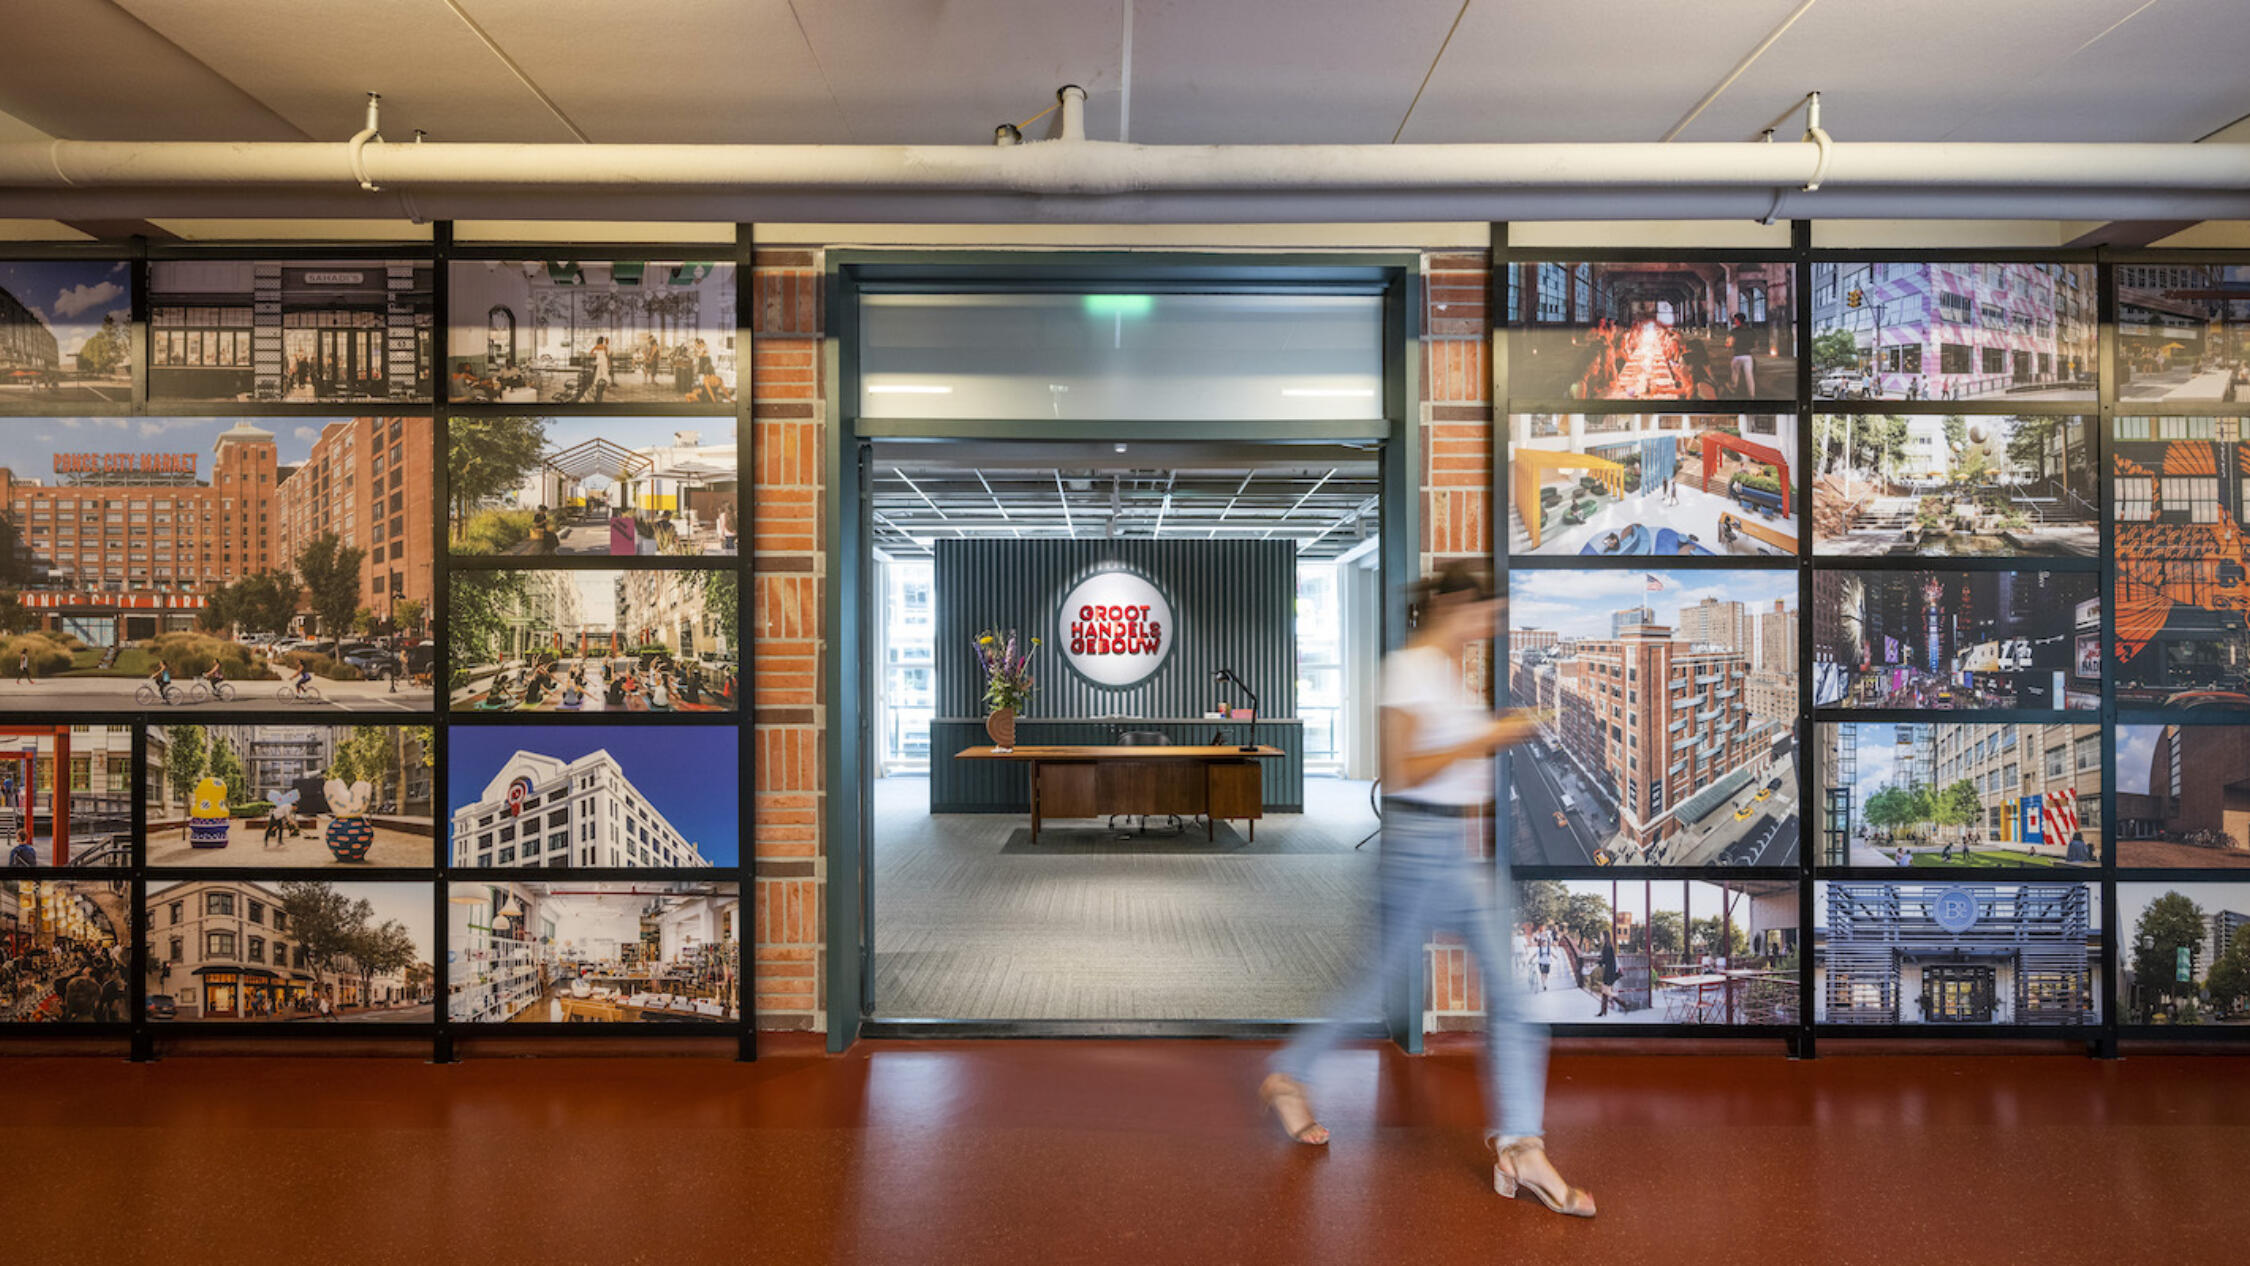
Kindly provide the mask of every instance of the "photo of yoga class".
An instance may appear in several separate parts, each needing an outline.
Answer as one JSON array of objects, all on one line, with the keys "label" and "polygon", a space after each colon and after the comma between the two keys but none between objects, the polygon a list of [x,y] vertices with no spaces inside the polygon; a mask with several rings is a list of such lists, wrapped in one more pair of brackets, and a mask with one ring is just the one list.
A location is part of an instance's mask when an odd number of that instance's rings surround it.
[{"label": "photo of yoga class", "polygon": [[1854,556],[2097,556],[2101,529],[2094,444],[2097,420],[2085,416],[1819,414],[1814,420],[1814,447],[1821,460],[1814,482],[1815,553]]},{"label": "photo of yoga class", "polygon": [[719,712],[738,708],[737,574],[730,570],[599,571],[515,570],[452,573],[449,633],[452,711],[608,711]]},{"label": "photo of yoga class", "polygon": [[739,1014],[742,903],[736,884],[649,881],[632,883],[456,882],[448,890],[450,947],[448,1018],[456,1023],[725,1022]]},{"label": "photo of yoga class", "polygon": [[2101,1020],[2101,901],[2095,885],[2077,883],[1878,882],[1837,880],[1815,884],[1815,1023],[1844,1025],[1908,1024],[2085,1026]]},{"label": "photo of yoga class", "polygon": [[2121,867],[2250,868],[2250,727],[2231,725],[2181,725],[2121,724],[2116,727],[2114,761],[2117,799],[2116,864]]},{"label": "photo of yoga class", "polygon": [[737,731],[731,727],[507,726],[460,727],[449,735],[452,864],[463,868],[729,868],[739,861],[742,835],[735,798],[718,793],[739,776]]},{"label": "photo of yoga class", "polygon": [[736,553],[742,526],[738,455],[731,419],[516,416],[453,417],[448,424],[448,546],[455,555],[551,556],[730,555]]},{"label": "photo of yoga class", "polygon": [[1815,706],[1848,708],[1945,710],[1987,708],[2096,710],[2100,701],[2098,574],[2048,571],[1975,572],[1817,570],[1813,573]]},{"label": "photo of yoga class", "polygon": [[146,860],[149,867],[340,868],[427,867],[435,864],[432,785],[437,743],[429,725],[172,725],[147,727],[144,807]]},{"label": "photo of yoga class", "polygon": [[1819,866],[1825,869],[1856,867],[1975,868],[2097,865],[2101,838],[2102,744],[2100,726],[2086,724],[1917,722],[1822,722],[1815,727],[1822,796]]},{"label": "photo of yoga class", "polygon": [[1791,556],[1799,549],[1797,418],[1774,414],[1517,414],[1509,419],[1510,552],[1519,555],[1642,556]]},{"label": "photo of yoga class", "polygon": [[1516,400],[1790,399],[1795,393],[1797,362],[1792,264],[1780,262],[1548,262],[1515,264],[1508,269],[1503,319],[1509,327],[1509,394]]},{"label": "photo of yoga class", "polygon": [[724,412],[736,399],[737,270],[732,263],[667,261],[479,260],[453,262],[449,277],[448,399],[455,403],[594,404],[613,402],[700,404]]},{"label": "photo of yoga class", "polygon": [[131,264],[114,260],[0,261],[0,402],[93,402],[123,404],[132,399],[132,365],[137,344],[132,332]]},{"label": "photo of yoga class", "polygon": [[1515,984],[1526,993],[1528,1018],[1551,1024],[1658,1024],[1787,1025],[1799,1022],[1799,886],[1792,880],[1631,879],[1521,881],[1508,950]]},{"label": "photo of yoga class", "polygon": [[2120,883],[2117,888],[2120,935],[2119,1001],[2122,1024],[2170,1026],[2250,1024],[2250,881],[2212,881],[2179,883]]},{"label": "photo of yoga class", "polygon": [[1527,748],[1508,753],[1511,854],[1520,865],[1791,866],[1797,861],[1801,815],[1796,774],[1798,675],[1797,578],[1795,572],[1746,570],[1653,572],[1541,570],[1512,575],[1509,605],[1509,699],[1538,715],[1538,736]]}]

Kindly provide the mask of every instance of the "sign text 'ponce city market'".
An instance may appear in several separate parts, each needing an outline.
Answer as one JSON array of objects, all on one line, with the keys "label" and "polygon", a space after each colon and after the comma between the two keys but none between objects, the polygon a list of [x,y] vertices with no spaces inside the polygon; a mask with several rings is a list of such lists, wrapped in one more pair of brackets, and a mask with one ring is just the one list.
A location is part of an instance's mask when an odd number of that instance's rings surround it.
[{"label": "sign text 'ponce city market'", "polygon": [[58,453],[53,456],[53,471],[58,474],[177,474],[194,475],[197,471],[200,454],[190,453]]}]

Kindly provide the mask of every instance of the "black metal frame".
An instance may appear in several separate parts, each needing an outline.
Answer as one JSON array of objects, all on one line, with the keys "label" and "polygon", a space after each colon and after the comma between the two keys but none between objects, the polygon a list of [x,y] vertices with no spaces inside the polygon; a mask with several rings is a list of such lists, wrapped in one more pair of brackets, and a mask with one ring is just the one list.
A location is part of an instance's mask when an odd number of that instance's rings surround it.
[{"label": "black metal frame", "polygon": [[[120,1038],[136,1061],[158,1057],[164,1039],[231,1037],[317,1043],[331,1037],[427,1040],[434,1062],[452,1062],[464,1041],[493,1036],[606,1037],[655,1042],[682,1037],[732,1036],[740,1059],[756,1058],[754,883],[754,760],[751,695],[755,669],[750,531],[738,522],[742,546],[732,559],[458,558],[448,553],[446,444],[451,419],[510,415],[675,417],[732,420],[738,453],[738,520],[754,514],[755,461],[748,445],[753,374],[754,241],[750,224],[738,225],[731,243],[484,243],[455,247],[450,222],[440,222],[428,242],[108,242],[0,246],[0,256],[12,261],[127,260],[132,266],[133,392],[128,404],[0,402],[0,429],[45,417],[413,417],[430,419],[431,509],[425,528],[431,557],[432,711],[411,716],[355,711],[246,710],[200,716],[163,710],[91,710],[55,718],[65,724],[126,726],[132,734],[132,848],[129,866],[96,868],[43,866],[0,872],[0,880],[66,880],[124,883],[131,897],[129,1019],[123,1023],[0,1023],[0,1038]],[[730,571],[737,579],[738,698],[732,714],[604,714],[586,724],[729,729],[737,736],[736,813],[740,843],[736,864],[706,868],[479,869],[451,864],[450,727],[545,723],[538,715],[458,713],[448,710],[450,649],[445,636],[452,574],[526,569]],[[449,273],[453,261],[552,258],[564,251],[587,260],[675,259],[701,252],[737,271],[735,326],[738,383],[735,404],[455,404],[448,401]],[[147,864],[147,729],[168,722],[203,724],[429,725],[432,732],[433,853],[424,864],[343,874],[323,868],[151,867]],[[449,1019],[449,890],[455,882],[700,882],[732,887],[736,894],[737,1014],[728,1022],[670,1026],[462,1023]],[[412,260],[431,264],[431,395],[418,400],[319,402],[156,402],[149,392],[150,262],[169,259]],[[421,885],[432,900],[433,1018],[421,1023],[226,1021],[151,1022],[146,1016],[147,970],[152,934],[147,899],[153,885],[213,879],[271,883],[293,880]]]},{"label": "black metal frame", "polygon": [[[2250,894],[2250,870],[2213,868],[2121,868],[2117,863],[2115,736],[2119,724],[2250,725],[2250,710],[2221,716],[2118,707],[2112,664],[2115,583],[2113,478],[2108,458],[2118,415],[2250,416],[2250,403],[2170,405],[2119,401],[2116,268],[2120,264],[2243,264],[2250,256],[2238,251],[2138,249],[1863,250],[1812,246],[1812,221],[1792,221],[1790,248],[1621,249],[1510,248],[1505,225],[1493,225],[1489,312],[1494,374],[1493,554],[1500,576],[1519,570],[1788,570],[1792,562],[1799,576],[1799,840],[1797,865],[1790,868],[1514,866],[1517,879],[1599,880],[1680,879],[1789,879],[1799,883],[1800,1022],[1793,1026],[1756,1026],[1746,1033],[1784,1037],[1798,1057],[1813,1056],[1817,1038],[2084,1040],[2091,1055],[2115,1057],[2121,1040],[2250,1041],[2250,1027],[2181,1028],[2123,1023],[2118,882],[2238,882]],[[2094,886],[2101,921],[2093,1019],[2078,1025],[1834,1024],[1816,1021],[1817,886],[1830,880],[1908,881],[1898,870],[1820,866],[1817,861],[1824,771],[1816,769],[1817,726],[1829,723],[1905,721],[1955,724],[2038,723],[2095,727],[2103,756],[2101,804],[2103,845],[2096,865],[2069,868],[2021,867],[1913,872],[1912,883],[2078,883]],[[1800,468],[1793,474],[1802,523],[1793,559],[1509,555],[1511,417],[1518,412],[1737,414],[1794,409]],[[1813,541],[1814,414],[1944,413],[2088,418],[2103,543],[2098,557],[1871,557],[1818,554]],[[1515,400],[1506,390],[1510,326],[1505,300],[1510,265],[1543,262],[1765,262],[1785,259],[1795,264],[1797,372],[1794,400]],[[2047,572],[2093,575],[2101,603],[2104,669],[2100,710],[1967,709],[1934,711],[1813,707],[1813,575],[1845,571]],[[1814,400],[1812,271],[1815,265],[1868,262],[2081,264],[2094,268],[2098,343],[2096,393],[2086,400]],[[1743,1025],[1555,1025],[1557,1035],[1626,1040],[1642,1036],[1743,1036]],[[1508,697],[1507,629],[1501,628],[1494,652],[1496,698]],[[1508,847],[1503,816],[1495,849]]]}]

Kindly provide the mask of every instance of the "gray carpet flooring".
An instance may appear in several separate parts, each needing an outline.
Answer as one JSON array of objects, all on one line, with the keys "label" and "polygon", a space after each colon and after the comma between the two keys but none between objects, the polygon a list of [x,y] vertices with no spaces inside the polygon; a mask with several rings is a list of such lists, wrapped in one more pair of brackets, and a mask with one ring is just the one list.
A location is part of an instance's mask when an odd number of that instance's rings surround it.
[{"label": "gray carpet flooring", "polygon": [[1100,848],[1100,823],[1051,824],[1069,832],[1069,847],[1008,847],[1026,821],[1021,815],[929,815],[926,779],[890,777],[875,784],[875,1014],[888,1018],[1001,1019],[1295,1019],[1316,1015],[1368,945],[1377,843],[1355,852],[1351,846],[1375,827],[1364,782],[1308,779],[1306,814],[1263,818],[1254,845],[1222,834],[1217,849],[1172,838],[1117,839],[1113,851]]}]

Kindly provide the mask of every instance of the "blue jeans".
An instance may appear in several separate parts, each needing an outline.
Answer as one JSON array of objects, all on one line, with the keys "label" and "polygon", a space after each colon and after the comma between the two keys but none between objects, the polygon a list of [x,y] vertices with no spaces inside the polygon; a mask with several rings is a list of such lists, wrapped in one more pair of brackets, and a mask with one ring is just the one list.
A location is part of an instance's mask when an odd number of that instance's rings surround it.
[{"label": "blue jeans", "polygon": [[1548,1044],[1546,1027],[1525,1019],[1524,993],[1509,949],[1516,894],[1506,859],[1489,864],[1465,852],[1463,819],[1433,814],[1396,799],[1386,802],[1380,863],[1380,949],[1326,1009],[1328,1017],[1300,1031],[1274,1059],[1272,1070],[1309,1084],[1318,1059],[1341,1043],[1348,1026],[1381,1011],[1386,985],[1406,974],[1434,931],[1454,931],[1464,937],[1482,972],[1487,1015],[1485,1075],[1488,1113],[1498,1112],[1498,1135],[1541,1136]]}]

